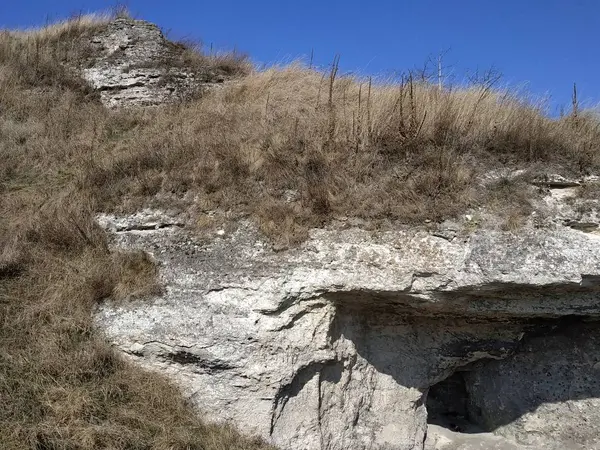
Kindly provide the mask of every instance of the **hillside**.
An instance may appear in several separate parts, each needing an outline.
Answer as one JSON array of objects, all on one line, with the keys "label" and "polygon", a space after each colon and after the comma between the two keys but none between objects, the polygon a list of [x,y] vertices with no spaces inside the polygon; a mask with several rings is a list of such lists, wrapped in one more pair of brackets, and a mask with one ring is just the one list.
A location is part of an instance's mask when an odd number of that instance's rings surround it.
[{"label": "hillside", "polygon": [[[107,297],[120,299],[159,291],[154,263],[142,252],[123,253],[109,250],[104,232],[94,222],[94,212],[119,198],[126,204],[125,193],[120,191],[118,178],[141,175],[151,167],[132,154],[113,157],[139,127],[147,128],[153,116],[164,113],[109,111],[103,107],[99,97],[73,67],[87,62],[91,37],[108,29],[112,17],[83,17],[28,32],[0,32],[0,297],[0,446],[4,449],[249,449],[268,448],[257,440],[244,439],[227,426],[207,425],[197,418],[176,389],[163,378],[140,370],[119,356],[92,325],[91,312],[95,305]],[[113,184],[115,191],[100,193],[107,182]],[[207,59],[207,64],[219,65],[218,59]],[[201,56],[184,49],[199,61]],[[111,170],[117,175],[102,179]]]},{"label": "hillside", "polygon": [[[336,64],[321,71],[298,64],[256,71],[245,57],[234,54],[202,54],[199,49],[166,41],[155,26],[123,17],[86,16],[32,31],[0,31],[0,340],[0,441],[6,449],[250,449],[269,448],[263,440],[243,437],[227,425],[210,425],[195,416],[192,406],[164,376],[140,368],[112,347],[91,318],[98,305],[142,302],[163,292],[154,258],[139,250],[117,248],[97,222],[98,215],[123,216],[145,210],[162,210],[200,242],[213,242],[216,231],[229,235],[246,226],[255,228],[276,262],[280,251],[296,251],[315,229],[391,233],[406,229],[442,234],[449,230],[467,240],[473,232],[505,233],[516,236],[524,230],[557,229],[596,231],[600,162],[600,122],[592,112],[580,111],[550,119],[538,105],[514,92],[496,88],[484,80],[469,86],[439,88],[414,72],[390,81],[343,75]],[[566,197],[548,194],[557,187],[572,189]],[[223,249],[233,255],[245,245],[244,241]],[[324,261],[298,258],[301,263],[323,265]],[[556,317],[574,312],[567,309],[547,314]],[[408,246],[421,245],[407,238],[397,239]],[[502,310],[502,315],[519,315],[515,310]],[[179,249],[193,252],[187,243]]]}]

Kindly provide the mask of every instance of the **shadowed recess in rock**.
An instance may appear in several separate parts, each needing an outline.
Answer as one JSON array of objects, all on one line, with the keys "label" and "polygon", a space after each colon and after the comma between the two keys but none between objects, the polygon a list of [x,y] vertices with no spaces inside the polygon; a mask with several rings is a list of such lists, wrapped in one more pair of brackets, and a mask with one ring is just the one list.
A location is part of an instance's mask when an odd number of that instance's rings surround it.
[{"label": "shadowed recess in rock", "polygon": [[600,415],[597,411],[600,404],[600,353],[597,348],[600,337],[600,324],[596,322],[585,323],[581,318],[569,318],[537,325],[523,338],[514,354],[503,360],[483,360],[463,368],[429,389],[427,403],[429,423],[444,426],[456,431],[471,433],[475,432],[494,431],[525,445],[533,445],[535,434],[542,433],[559,441],[596,448],[597,443],[584,433],[588,423],[597,421]]}]

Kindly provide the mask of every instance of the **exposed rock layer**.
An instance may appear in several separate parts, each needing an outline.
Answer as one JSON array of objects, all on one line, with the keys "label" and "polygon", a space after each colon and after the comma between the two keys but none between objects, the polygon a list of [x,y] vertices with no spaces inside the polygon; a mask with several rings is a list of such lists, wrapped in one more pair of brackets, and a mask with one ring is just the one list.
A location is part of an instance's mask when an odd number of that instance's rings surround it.
[{"label": "exposed rock layer", "polygon": [[91,39],[90,67],[83,69],[83,76],[94,88],[100,92],[103,103],[110,107],[158,105],[170,101],[181,99],[207,88],[223,82],[224,77],[207,72],[202,74],[195,72],[190,68],[174,66],[172,60],[174,55],[182,49],[167,41],[158,27],[152,23],[125,18],[120,18],[111,22]]},{"label": "exposed rock layer", "polygon": [[[230,420],[247,432],[260,434],[281,447],[292,449],[421,449],[426,446],[428,389],[460,370],[471,370],[463,378],[470,401],[464,408],[469,419],[512,440],[505,448],[597,448],[598,421],[590,420],[579,426],[563,426],[568,409],[576,422],[592,418],[597,392],[592,378],[600,363],[595,337],[596,323],[581,325],[580,319],[595,320],[600,316],[600,238],[562,226],[547,230],[526,229],[517,234],[489,231],[447,239],[416,229],[374,233],[354,229],[313,231],[310,240],[297,249],[274,253],[247,223],[230,234],[217,233],[212,240],[195,241],[175,219],[139,214],[132,220],[103,216],[100,221],[114,232],[115,245],[147,249],[160,261],[167,292],[162,298],[118,306],[107,303],[97,313],[97,322],[118,347],[144,366],[171,376],[193,400],[214,420]],[[438,439],[427,441],[429,448],[473,448]],[[547,367],[550,372],[545,390],[532,387],[541,375],[536,367]],[[571,377],[570,365],[582,368],[575,378]],[[571,328],[576,335],[561,336]],[[560,399],[547,397],[559,391]]]}]

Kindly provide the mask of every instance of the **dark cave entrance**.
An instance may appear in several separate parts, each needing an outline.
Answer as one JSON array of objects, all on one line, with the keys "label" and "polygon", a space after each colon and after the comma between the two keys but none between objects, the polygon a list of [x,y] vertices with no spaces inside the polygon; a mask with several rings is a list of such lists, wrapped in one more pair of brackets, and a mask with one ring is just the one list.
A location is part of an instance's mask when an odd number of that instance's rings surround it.
[{"label": "dark cave entrance", "polygon": [[455,371],[451,376],[430,387],[428,392],[426,404],[428,416],[428,424],[434,424],[451,430],[455,432],[475,434],[489,431],[482,424],[481,416],[477,411],[478,408],[469,403],[469,396],[467,387],[468,379],[468,371]]},{"label": "dark cave entrance", "polygon": [[[548,403],[559,405],[570,400],[576,401],[600,398],[600,379],[597,374],[600,369],[600,321],[586,321],[580,317],[566,316],[557,320],[545,320],[530,324],[514,353],[502,359],[486,358],[459,368],[448,377],[431,386],[428,391],[426,403],[429,424],[439,426],[455,432],[474,434],[492,432],[498,428],[512,423],[527,413],[536,411],[540,405]],[[579,421],[586,422],[594,416],[594,409],[572,413]]]}]

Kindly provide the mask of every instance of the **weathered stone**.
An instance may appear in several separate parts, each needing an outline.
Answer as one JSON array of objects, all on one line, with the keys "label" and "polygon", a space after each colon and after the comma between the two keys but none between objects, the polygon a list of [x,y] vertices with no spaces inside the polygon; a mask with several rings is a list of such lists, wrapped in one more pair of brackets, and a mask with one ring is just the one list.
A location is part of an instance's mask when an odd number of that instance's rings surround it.
[{"label": "weathered stone", "polygon": [[532,180],[532,184],[545,187],[552,189],[565,189],[570,188],[577,187],[581,185],[581,181],[567,178],[558,174],[545,174],[545,175],[536,177]]},{"label": "weathered stone", "polygon": [[[489,420],[484,421],[489,427],[504,419],[493,399],[515,398],[528,389],[526,368],[538,363],[534,352],[520,354],[536,333],[556,327],[562,317],[600,319],[600,238],[562,226],[544,230],[526,228],[517,234],[486,230],[448,240],[414,228],[375,233],[357,229],[312,231],[310,239],[298,248],[275,253],[250,224],[241,223],[235,232],[217,234],[210,240],[198,240],[179,226],[155,227],[156,223],[180,223],[157,214],[149,214],[147,228],[142,214],[133,220],[102,216],[103,225],[113,229],[114,246],[146,249],[159,261],[166,292],[163,297],[121,306],[105,303],[97,312],[96,321],[112,342],[139,364],[170,376],[198,406],[208,419],[233,422],[244,431],[259,434],[284,449],[423,449],[427,441],[428,448],[525,448],[552,441],[561,446],[593,445],[600,425],[590,420],[570,436],[555,424],[564,420],[565,409],[542,409],[536,420],[545,422],[540,440],[524,440],[517,436],[524,428],[502,428],[503,438],[487,434],[474,441],[432,428],[427,440],[427,391],[459,370],[469,370],[473,381],[464,387]],[[593,418],[586,409],[596,403],[581,403],[574,392],[564,390],[561,401],[581,409],[575,419]],[[572,342],[561,341],[563,346],[539,355],[548,364],[558,350],[566,354],[577,349]],[[514,379],[502,364],[524,365]],[[480,389],[477,381],[489,377],[496,383]],[[559,383],[568,374],[566,361],[555,382]],[[491,362],[515,356],[495,367]],[[501,385],[512,391],[499,393],[495,387]],[[595,340],[585,345],[595,348]],[[531,403],[526,400],[524,414]]]},{"label": "weathered stone", "polygon": [[487,362],[467,373],[465,386],[468,391],[468,405],[470,418],[521,444],[550,450],[575,449],[600,449],[600,437],[596,428],[600,421],[600,326],[596,323],[586,323],[570,320],[555,330],[549,329],[544,333],[524,339],[518,353],[504,361]]},{"label": "weathered stone", "polygon": [[168,63],[170,55],[177,50],[165,38],[157,26],[146,21],[120,18],[111,22],[91,39],[92,54],[90,58],[90,66],[82,70],[84,77],[96,90],[100,91],[102,102],[111,107],[155,105],[179,99],[222,82],[224,77],[211,74],[198,74],[189,69],[174,67]]},{"label": "weathered stone", "polygon": [[527,448],[510,441],[502,436],[498,436],[491,433],[478,431],[469,431],[464,433],[453,431],[447,427],[431,424],[428,426],[428,433],[425,445],[425,450],[523,450]]}]

